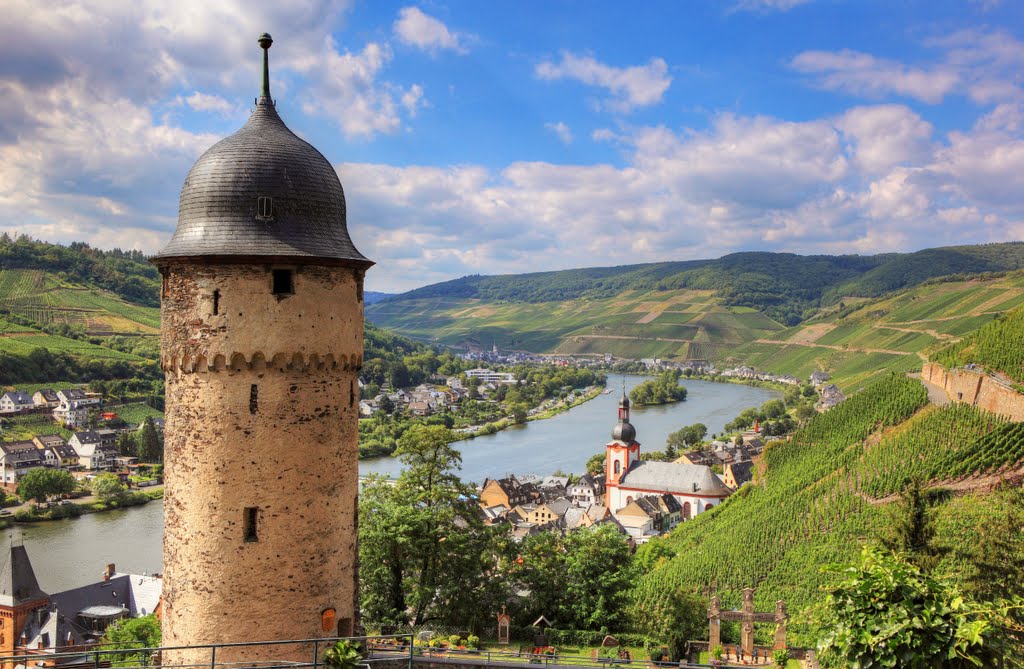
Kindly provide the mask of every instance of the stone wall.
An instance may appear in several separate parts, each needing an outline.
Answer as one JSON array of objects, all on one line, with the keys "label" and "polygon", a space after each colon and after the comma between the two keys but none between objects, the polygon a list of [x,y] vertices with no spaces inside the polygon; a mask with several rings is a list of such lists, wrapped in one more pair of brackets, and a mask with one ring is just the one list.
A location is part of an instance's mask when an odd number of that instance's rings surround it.
[{"label": "stone wall", "polygon": [[922,379],[943,389],[952,401],[970,404],[989,412],[1007,417],[1014,421],[1024,421],[1024,395],[980,369],[971,369],[961,368],[947,369],[941,365],[930,362],[922,366]]},{"label": "stone wall", "polygon": [[[162,313],[162,357],[166,378],[164,591],[162,609],[163,644],[168,646],[329,637],[350,634],[356,617],[358,369],[362,353],[362,307],[355,270],[338,267],[298,267],[292,294],[274,295],[268,265],[177,265],[166,266]],[[218,650],[217,661],[247,661],[305,655],[308,649],[287,645]],[[205,662],[202,652],[188,658],[185,651],[175,651],[170,663]]]}]

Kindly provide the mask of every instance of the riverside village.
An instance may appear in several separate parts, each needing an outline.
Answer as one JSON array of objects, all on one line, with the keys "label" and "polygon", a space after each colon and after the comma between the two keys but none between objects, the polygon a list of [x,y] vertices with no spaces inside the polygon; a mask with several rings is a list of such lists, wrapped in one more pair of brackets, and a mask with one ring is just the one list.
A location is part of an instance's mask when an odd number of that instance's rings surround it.
[{"label": "riverside village", "polygon": [[0,230],[0,604],[0,663],[6,669],[434,669],[771,667],[775,669],[1024,667],[1024,251],[1021,194],[1004,183],[1023,168],[1024,17],[1012,3],[963,3],[966,7],[740,0],[624,7],[308,2],[238,8],[199,3],[19,6],[0,86],[12,105],[0,118],[0,208],[16,226]]}]

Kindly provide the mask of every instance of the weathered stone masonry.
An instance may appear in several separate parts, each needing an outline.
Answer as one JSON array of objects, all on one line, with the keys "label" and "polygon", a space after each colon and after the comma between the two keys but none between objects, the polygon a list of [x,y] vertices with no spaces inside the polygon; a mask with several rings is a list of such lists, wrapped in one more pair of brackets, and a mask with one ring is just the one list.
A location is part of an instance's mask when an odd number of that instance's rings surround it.
[{"label": "weathered stone masonry", "polygon": [[936,363],[925,363],[922,369],[922,378],[944,390],[951,400],[970,404],[989,412],[1004,416],[1013,421],[1024,421],[1024,396],[1013,389],[999,382],[981,370],[975,370],[959,368],[949,369]]},{"label": "weathered stone masonry", "polygon": [[[172,263],[165,267],[167,285],[163,305],[162,350],[167,379],[167,474],[164,614],[167,645],[261,640],[268,638],[311,638],[349,632],[355,609],[358,371],[362,353],[362,307],[355,291],[362,271],[343,267],[302,266],[294,276],[294,294],[279,296],[270,292],[268,265],[220,265]],[[321,616],[333,608],[341,630],[322,630]],[[218,315],[212,315],[213,291],[219,292]]]}]

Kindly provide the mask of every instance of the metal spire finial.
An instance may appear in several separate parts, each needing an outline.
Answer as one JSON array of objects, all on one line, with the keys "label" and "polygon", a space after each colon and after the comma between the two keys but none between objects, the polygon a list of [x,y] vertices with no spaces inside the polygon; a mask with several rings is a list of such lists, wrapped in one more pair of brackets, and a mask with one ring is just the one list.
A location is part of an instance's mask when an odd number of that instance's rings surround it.
[{"label": "metal spire finial", "polygon": [[263,51],[263,60],[262,85],[260,97],[270,99],[269,66],[268,52],[273,42],[272,38],[268,33],[264,33],[258,38],[258,42]]}]

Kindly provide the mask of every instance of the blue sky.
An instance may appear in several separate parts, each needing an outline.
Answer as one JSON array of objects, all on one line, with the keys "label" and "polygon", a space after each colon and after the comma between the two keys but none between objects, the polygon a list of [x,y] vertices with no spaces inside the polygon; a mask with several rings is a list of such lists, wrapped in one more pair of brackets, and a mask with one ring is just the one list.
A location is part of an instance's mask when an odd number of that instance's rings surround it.
[{"label": "blue sky", "polygon": [[367,277],[370,290],[398,291],[471,273],[486,274],[712,257],[743,249],[817,253],[871,253],[1024,238],[1024,5],[1013,1],[736,0],[669,2],[392,2],[363,0],[59,2],[6,0],[5,15],[14,19],[0,48],[0,228],[54,241],[158,251],[175,228],[179,188],[190,166],[207,147],[244,124],[259,86],[259,32],[271,32],[272,91],[285,122],[329,157],[347,192],[350,231],[359,249],[379,264]]}]

